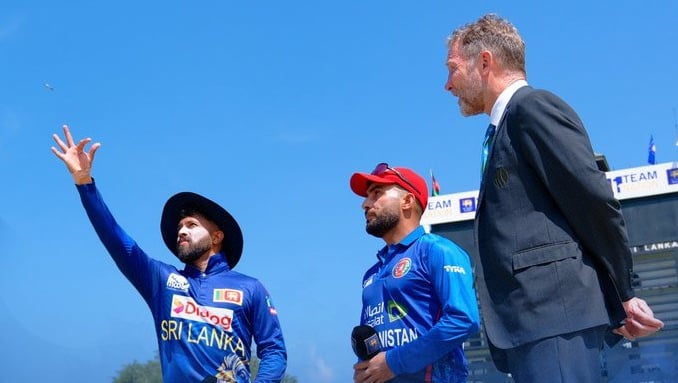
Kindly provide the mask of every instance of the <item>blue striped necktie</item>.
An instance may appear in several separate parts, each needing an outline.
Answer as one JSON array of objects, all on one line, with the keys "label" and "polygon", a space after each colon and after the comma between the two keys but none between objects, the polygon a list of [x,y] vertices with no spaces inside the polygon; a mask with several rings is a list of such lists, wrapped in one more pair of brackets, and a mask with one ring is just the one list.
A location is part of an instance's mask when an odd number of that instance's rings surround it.
[{"label": "blue striped necktie", "polygon": [[496,129],[496,126],[490,123],[486,131],[485,137],[483,142],[481,162],[481,177],[484,172],[486,165],[487,159],[493,140]]}]

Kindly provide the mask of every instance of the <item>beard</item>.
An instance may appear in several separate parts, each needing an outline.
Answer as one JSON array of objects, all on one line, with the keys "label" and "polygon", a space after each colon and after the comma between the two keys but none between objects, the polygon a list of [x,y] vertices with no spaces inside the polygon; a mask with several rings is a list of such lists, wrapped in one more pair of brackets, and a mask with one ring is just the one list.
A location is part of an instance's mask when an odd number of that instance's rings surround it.
[{"label": "beard", "polygon": [[482,81],[478,72],[473,69],[475,68],[469,68],[467,75],[468,76],[463,87],[460,87],[457,97],[458,97],[461,114],[465,117],[476,115],[484,113],[484,105],[482,89]]},{"label": "beard", "polygon": [[177,250],[176,255],[183,263],[187,264],[191,264],[197,260],[207,252],[211,249],[211,240],[209,236],[207,236],[194,243],[195,242],[191,242],[186,246],[179,246],[177,243]]},{"label": "beard", "polygon": [[391,230],[396,227],[399,222],[400,216],[396,213],[386,211],[384,214],[376,217],[371,221],[368,221],[366,225],[366,231],[367,233],[376,237],[381,238],[387,233]]}]

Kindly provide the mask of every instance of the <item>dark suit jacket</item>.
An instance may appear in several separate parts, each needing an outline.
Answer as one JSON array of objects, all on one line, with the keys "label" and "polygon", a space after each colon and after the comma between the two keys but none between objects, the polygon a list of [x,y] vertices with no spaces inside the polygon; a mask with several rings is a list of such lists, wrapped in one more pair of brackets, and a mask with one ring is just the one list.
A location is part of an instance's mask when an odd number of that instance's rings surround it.
[{"label": "dark suit jacket", "polygon": [[475,227],[477,249],[478,289],[486,333],[493,346],[500,349],[512,348],[543,338],[608,324],[616,327],[626,317],[621,302],[634,296],[631,284],[632,259],[623,217],[604,173],[598,170],[588,135],[575,111],[558,97],[546,91],[523,87],[516,92],[509,102],[496,134],[481,183]]}]

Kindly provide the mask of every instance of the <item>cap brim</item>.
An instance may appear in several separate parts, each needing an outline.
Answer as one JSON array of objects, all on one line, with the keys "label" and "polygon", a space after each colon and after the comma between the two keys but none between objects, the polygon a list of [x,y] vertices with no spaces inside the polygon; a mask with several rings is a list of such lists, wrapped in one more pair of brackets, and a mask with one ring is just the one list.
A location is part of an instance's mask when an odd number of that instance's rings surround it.
[{"label": "cap brim", "polygon": [[357,172],[352,175],[350,179],[350,185],[353,192],[358,195],[363,197],[367,197],[367,190],[370,184],[374,183],[381,184],[397,184],[397,182],[393,180],[379,176],[374,175],[366,173]]},{"label": "cap brim", "polygon": [[182,192],[174,195],[167,201],[163,209],[160,227],[163,240],[168,248],[173,254],[177,255],[177,226],[180,219],[181,210],[188,206],[192,206],[210,217],[208,218],[215,223],[224,234],[224,239],[222,243],[222,252],[225,256],[231,269],[235,267],[242,255],[243,243],[243,239],[242,232],[236,220],[226,210],[216,203],[200,195],[190,192]]}]

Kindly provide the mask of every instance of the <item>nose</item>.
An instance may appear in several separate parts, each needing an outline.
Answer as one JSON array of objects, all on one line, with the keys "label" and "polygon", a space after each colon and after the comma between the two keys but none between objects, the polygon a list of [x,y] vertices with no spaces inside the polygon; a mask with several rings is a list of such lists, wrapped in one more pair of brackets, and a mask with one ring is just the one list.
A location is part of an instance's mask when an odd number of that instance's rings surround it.
[{"label": "nose", "polygon": [[454,73],[450,73],[445,84],[445,90],[449,92],[451,92],[453,91],[452,74]]},{"label": "nose", "polygon": [[188,235],[188,232],[186,227],[187,226],[181,225],[178,230],[177,236],[178,235],[179,239],[180,238],[184,237]]},{"label": "nose", "polygon": [[362,208],[366,213],[369,208],[370,208],[372,204],[369,198],[366,198],[361,205]]}]

